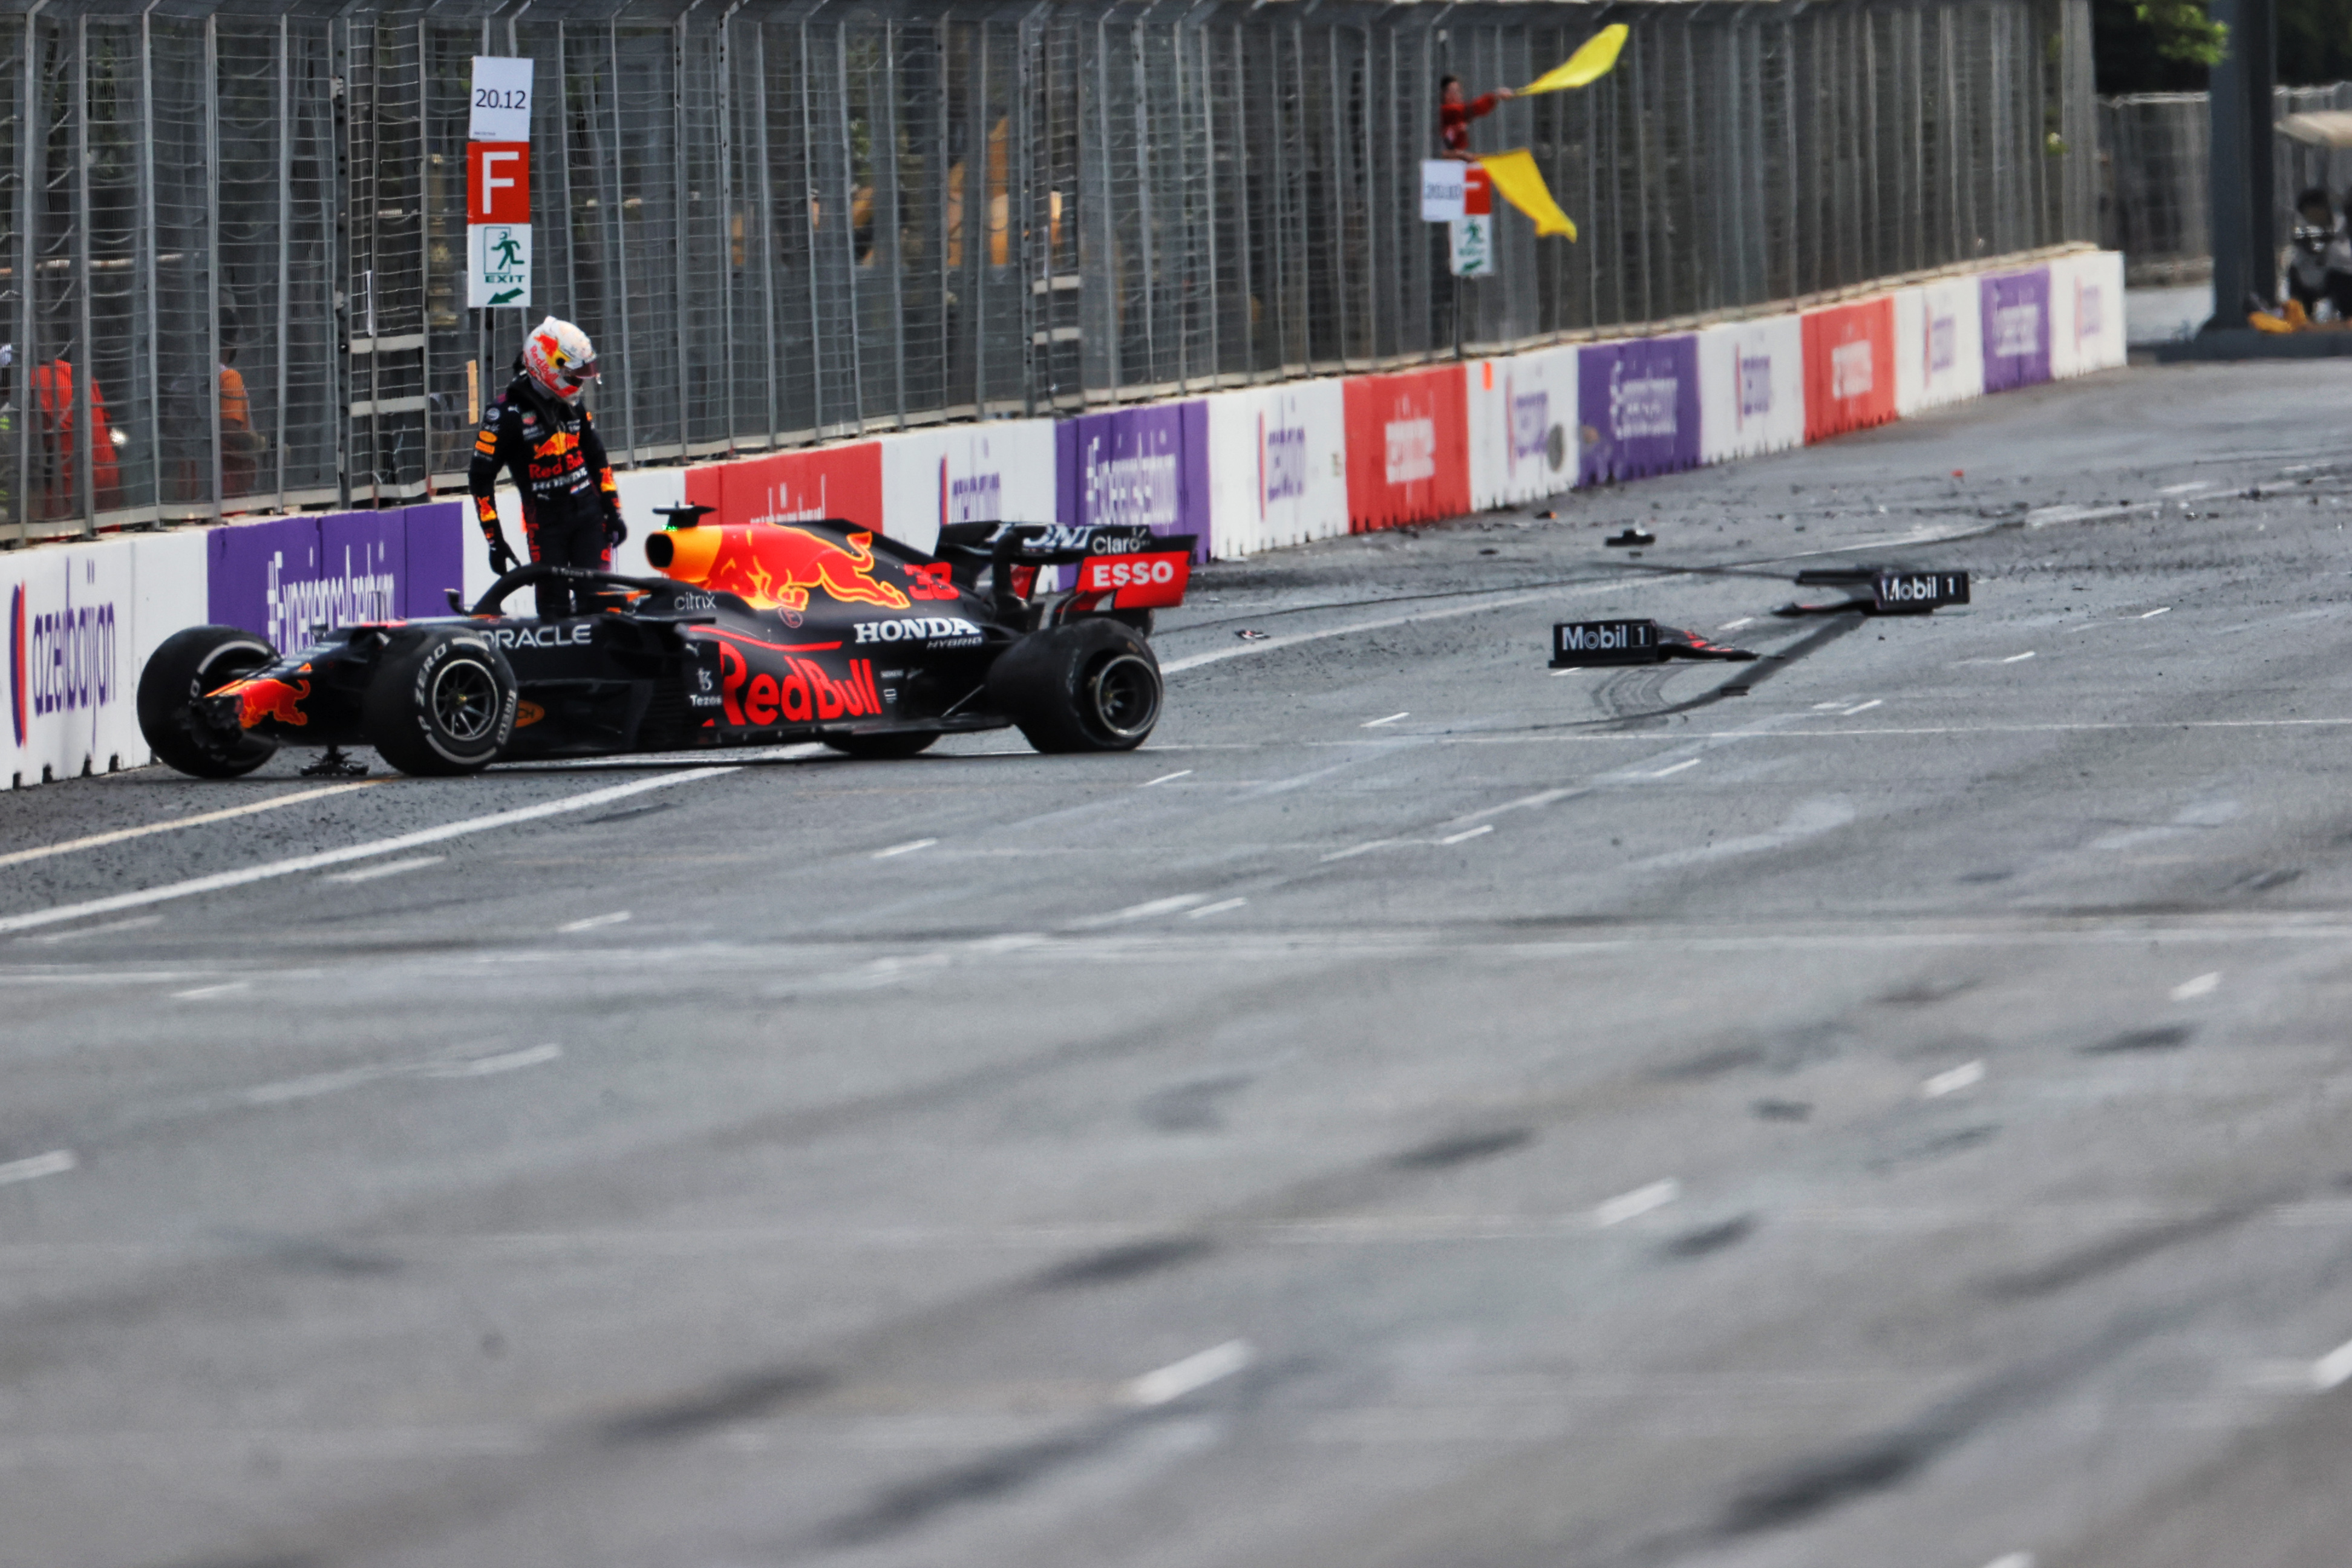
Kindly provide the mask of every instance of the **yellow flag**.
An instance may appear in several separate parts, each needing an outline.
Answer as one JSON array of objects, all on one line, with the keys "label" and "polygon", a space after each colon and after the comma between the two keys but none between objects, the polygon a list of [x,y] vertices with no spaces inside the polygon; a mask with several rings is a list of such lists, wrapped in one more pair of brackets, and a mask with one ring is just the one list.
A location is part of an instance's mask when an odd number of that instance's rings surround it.
[{"label": "yellow flag", "polygon": [[1574,225],[1555,202],[1529,150],[1523,148],[1478,159],[1496,191],[1536,223],[1538,237],[1562,235],[1573,242],[1578,235]]},{"label": "yellow flag", "polygon": [[1576,51],[1568,60],[1519,90],[1519,97],[1585,86],[1609,72],[1615,63],[1630,30],[1625,24],[1615,24],[1602,29]]}]

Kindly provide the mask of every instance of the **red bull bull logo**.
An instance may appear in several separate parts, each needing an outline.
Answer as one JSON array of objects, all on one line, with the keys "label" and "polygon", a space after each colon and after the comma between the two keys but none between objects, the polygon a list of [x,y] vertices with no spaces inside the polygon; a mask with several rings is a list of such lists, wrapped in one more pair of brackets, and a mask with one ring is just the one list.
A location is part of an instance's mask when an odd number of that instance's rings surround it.
[{"label": "red bull bull logo", "polygon": [[668,531],[650,537],[646,546],[649,563],[673,579],[709,589],[737,594],[756,607],[804,611],[814,591],[836,600],[901,609],[910,605],[906,592],[875,578],[871,532],[849,532],[840,543],[814,530],[793,526],[752,523]]},{"label": "red bull bull logo", "polygon": [[566,431],[559,430],[536,445],[533,450],[534,456],[541,458],[556,458],[579,449],[580,444],[575,435]]},{"label": "red bull bull logo", "polygon": [[269,719],[295,728],[307,725],[308,721],[299,705],[310,693],[311,683],[307,680],[288,681],[270,678],[257,678],[233,682],[212,695],[238,697],[240,726],[248,730]]}]

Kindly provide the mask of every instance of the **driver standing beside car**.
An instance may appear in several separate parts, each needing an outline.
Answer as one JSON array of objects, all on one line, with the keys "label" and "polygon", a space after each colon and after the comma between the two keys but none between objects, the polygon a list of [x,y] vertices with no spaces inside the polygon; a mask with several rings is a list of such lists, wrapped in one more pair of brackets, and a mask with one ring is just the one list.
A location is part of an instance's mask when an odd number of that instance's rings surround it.
[{"label": "driver standing beside car", "polygon": [[[501,529],[495,492],[500,469],[510,469],[520,492],[527,549],[533,563],[600,571],[609,570],[612,549],[626,538],[615,483],[601,437],[583,400],[587,384],[599,376],[593,345],[579,327],[550,316],[526,336],[519,373],[485,413],[469,468],[468,485],[494,573],[503,575],[518,564]],[[558,580],[536,584],[537,610],[542,619],[590,614],[599,609],[597,591]]]}]

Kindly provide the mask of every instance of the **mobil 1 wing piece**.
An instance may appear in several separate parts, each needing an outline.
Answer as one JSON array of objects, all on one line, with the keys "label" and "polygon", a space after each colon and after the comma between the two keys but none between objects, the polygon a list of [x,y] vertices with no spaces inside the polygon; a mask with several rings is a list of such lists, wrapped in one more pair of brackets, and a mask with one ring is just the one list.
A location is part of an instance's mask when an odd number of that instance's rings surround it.
[{"label": "mobil 1 wing piece", "polygon": [[1550,668],[1653,664],[1675,659],[1748,661],[1759,657],[1751,651],[1712,643],[1694,633],[1663,626],[1649,618],[1555,623]]},{"label": "mobil 1 wing piece", "polygon": [[1822,605],[1789,604],[1772,613],[1783,616],[1854,613],[1873,615],[1927,615],[1940,607],[1970,604],[1970,580],[1969,572],[1888,566],[1858,565],[1850,567],[1817,568],[1799,572],[1794,580],[1800,585],[1834,585],[1847,587],[1855,596],[1841,602]]}]

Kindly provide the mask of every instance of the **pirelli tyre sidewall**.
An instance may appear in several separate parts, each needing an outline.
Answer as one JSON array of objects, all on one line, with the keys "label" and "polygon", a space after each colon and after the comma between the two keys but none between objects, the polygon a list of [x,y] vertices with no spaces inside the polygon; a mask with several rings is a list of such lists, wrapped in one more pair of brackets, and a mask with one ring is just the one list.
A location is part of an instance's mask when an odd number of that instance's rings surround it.
[{"label": "pirelli tyre sidewall", "polygon": [[207,693],[275,662],[276,652],[266,640],[236,626],[202,626],[178,631],[159,646],[142,670],[135,702],[142,732],[157,759],[182,773],[205,778],[236,778],[254,770],[275,755],[276,740],[248,731],[224,735],[199,715],[196,702]]},{"label": "pirelli tyre sidewall", "polygon": [[517,714],[517,685],[510,666],[494,641],[477,632],[429,629],[395,639],[381,658],[363,698],[362,715],[368,740],[392,765],[409,774],[450,775],[475,772],[497,759],[511,738]]},{"label": "pirelli tyre sidewall", "polygon": [[1147,642],[1130,626],[1109,617],[1091,616],[1035,631],[1013,645],[991,668],[987,685],[992,702],[1021,729],[1033,746],[1045,752],[1114,752],[1134,749],[1150,734],[1161,710],[1162,688],[1159,666]]}]

